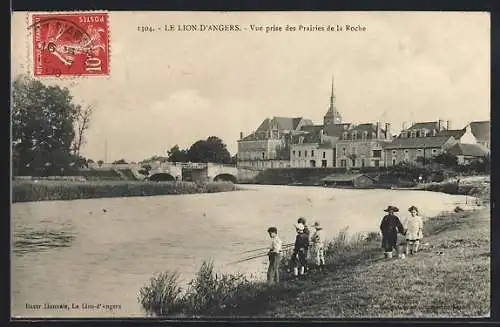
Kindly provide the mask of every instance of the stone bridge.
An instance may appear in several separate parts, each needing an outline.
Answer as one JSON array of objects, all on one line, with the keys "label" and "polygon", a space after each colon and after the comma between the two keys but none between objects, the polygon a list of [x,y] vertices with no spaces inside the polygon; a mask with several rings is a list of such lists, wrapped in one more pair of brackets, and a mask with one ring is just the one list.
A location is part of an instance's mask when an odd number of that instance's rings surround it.
[{"label": "stone bridge", "polygon": [[[232,165],[208,163],[178,163],[166,162],[164,163],[150,163],[146,165],[151,166],[147,179],[153,181],[173,181],[177,180],[190,181],[229,181],[234,183],[238,183],[238,170],[236,166]],[[139,173],[139,172],[145,164],[118,164],[111,167],[111,168],[116,170],[123,169],[130,169],[137,179],[145,179],[145,176]]]}]

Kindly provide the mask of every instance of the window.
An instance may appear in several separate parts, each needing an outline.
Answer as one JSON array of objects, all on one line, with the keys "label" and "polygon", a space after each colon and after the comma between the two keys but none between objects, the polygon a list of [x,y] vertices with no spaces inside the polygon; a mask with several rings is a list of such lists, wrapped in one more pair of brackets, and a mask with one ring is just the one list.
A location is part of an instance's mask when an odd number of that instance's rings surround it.
[{"label": "window", "polygon": [[365,167],[365,159],[362,159],[361,162],[361,166],[364,167]]},{"label": "window", "polygon": [[322,166],[323,168],[327,167],[327,160],[322,160]]},{"label": "window", "polygon": [[347,160],[343,159],[342,161],[341,159],[341,167],[346,167],[347,165]]},{"label": "window", "polygon": [[348,133],[347,132],[343,132],[343,134],[342,138],[345,140],[349,139],[348,138]]},{"label": "window", "polygon": [[293,149],[292,154],[294,157],[296,153],[295,154],[295,150],[294,151]]},{"label": "window", "polygon": [[378,168],[379,166],[380,168],[380,161],[379,160],[375,160],[374,162],[374,166]]},{"label": "window", "polygon": [[298,153],[298,157],[301,157],[301,151],[299,149]]},{"label": "window", "polygon": [[362,135],[362,137],[364,140],[367,139],[368,133],[367,131],[364,131]]},{"label": "window", "polygon": [[392,158],[392,164],[393,166],[396,165],[396,158]]},{"label": "window", "polygon": [[304,153],[304,157],[307,157],[307,150],[305,150]]},{"label": "window", "polygon": [[437,149],[432,149],[432,153],[435,154],[433,153],[437,153]]},{"label": "window", "polygon": [[411,138],[414,138],[415,137],[415,133],[413,130],[411,133]]},{"label": "window", "polygon": [[265,159],[265,153],[263,151],[262,155],[262,159]]},{"label": "window", "polygon": [[381,158],[381,152],[383,151],[379,150],[373,150],[373,157],[377,158]]},{"label": "window", "polygon": [[410,151],[406,149],[404,151],[405,155],[406,154]]},{"label": "window", "polygon": [[392,150],[392,154],[395,155],[397,154],[397,151],[396,150]]},{"label": "window", "polygon": [[316,168],[316,164],[315,160],[310,160],[310,167],[314,168],[315,166]]},{"label": "window", "polygon": [[311,150],[311,156],[314,157],[314,150]]},{"label": "window", "polygon": [[351,162],[353,167],[356,166],[356,160],[355,159],[351,159]]},{"label": "window", "polygon": [[326,153],[327,152],[323,151],[323,158],[326,158]]},{"label": "window", "polygon": [[345,147],[341,150],[343,150],[343,154],[345,157],[346,153],[346,148]]},{"label": "window", "polygon": [[357,154],[357,148],[356,147],[352,147],[351,152],[353,154]]},{"label": "window", "polygon": [[352,136],[351,134],[352,138],[352,140],[356,140],[357,138],[357,132],[352,132]]}]

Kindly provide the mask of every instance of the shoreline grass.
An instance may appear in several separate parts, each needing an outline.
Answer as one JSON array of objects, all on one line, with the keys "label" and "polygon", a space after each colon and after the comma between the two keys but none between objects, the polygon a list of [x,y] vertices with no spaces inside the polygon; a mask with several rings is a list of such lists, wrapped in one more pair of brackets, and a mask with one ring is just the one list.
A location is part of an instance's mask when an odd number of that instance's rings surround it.
[{"label": "shoreline grass", "polygon": [[35,181],[27,180],[14,180],[12,183],[12,203],[21,202],[86,199],[95,198],[123,197],[188,194],[209,193],[225,192],[238,190],[237,186],[229,182],[210,182],[206,183],[186,182],[179,181],[173,182],[124,181],[68,181],[46,180]]},{"label": "shoreline grass", "polygon": [[[182,290],[172,292],[179,284],[173,283],[167,287],[153,278],[141,291],[138,300],[149,315],[160,317],[194,318],[211,317],[293,318],[428,317],[487,317],[490,311],[490,258],[489,207],[456,213],[447,212],[426,220],[424,224],[424,239],[419,254],[402,259],[383,259],[379,233],[371,233],[366,236],[354,235],[349,239],[345,230],[341,231],[325,251],[327,272],[310,273],[304,280],[291,280],[286,272],[286,255],[281,266],[283,279],[279,285],[269,286],[264,282],[250,281],[243,276],[227,274],[217,275],[213,270],[213,264],[204,262],[194,282],[198,287],[189,287],[182,296]],[[165,271],[162,278],[167,280],[173,273]],[[169,299],[162,295],[170,293],[179,295]],[[153,301],[144,301],[146,292]]]}]

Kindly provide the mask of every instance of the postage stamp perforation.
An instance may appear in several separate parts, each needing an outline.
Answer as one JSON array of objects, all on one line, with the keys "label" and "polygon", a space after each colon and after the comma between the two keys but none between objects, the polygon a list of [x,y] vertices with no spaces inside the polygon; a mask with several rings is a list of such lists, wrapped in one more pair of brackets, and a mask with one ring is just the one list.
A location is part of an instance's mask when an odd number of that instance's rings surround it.
[{"label": "postage stamp perforation", "polygon": [[45,80],[79,80],[97,77],[107,79],[111,78],[110,59],[111,50],[109,12],[105,10],[94,10],[56,11],[47,11],[27,12],[26,21],[28,33],[33,40],[33,49],[28,44],[28,71],[31,76]]}]

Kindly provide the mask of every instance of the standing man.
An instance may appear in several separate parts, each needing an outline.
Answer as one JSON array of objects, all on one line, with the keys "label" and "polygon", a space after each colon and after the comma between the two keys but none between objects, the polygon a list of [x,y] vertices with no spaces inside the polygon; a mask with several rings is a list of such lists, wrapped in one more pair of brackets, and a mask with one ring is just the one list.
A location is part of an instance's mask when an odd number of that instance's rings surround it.
[{"label": "standing man", "polygon": [[267,273],[267,280],[269,284],[279,283],[279,267],[281,259],[282,242],[278,236],[277,227],[270,227],[267,231],[271,239],[271,243],[270,248],[268,253],[269,261],[269,265]]},{"label": "standing man", "polygon": [[384,254],[386,258],[392,258],[393,250],[397,248],[397,236],[398,232],[404,235],[405,234],[403,226],[399,218],[394,214],[400,210],[394,206],[388,206],[384,211],[388,213],[383,218],[380,227],[382,234],[382,246],[384,250]]}]

